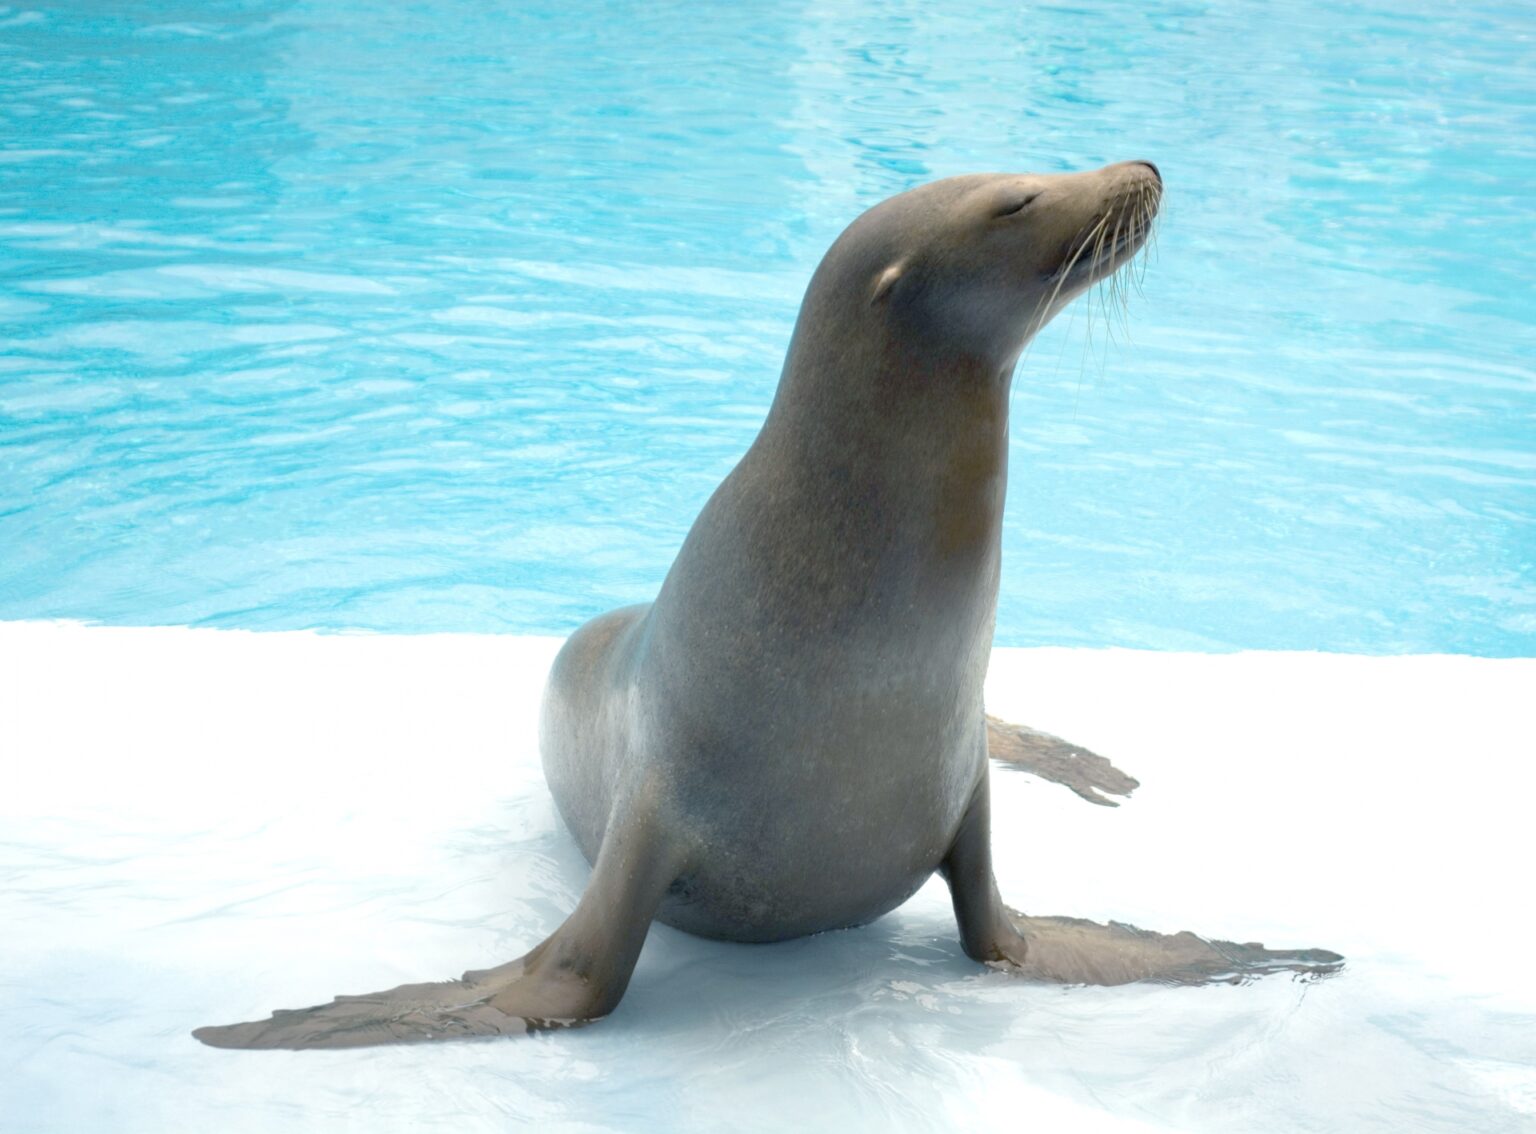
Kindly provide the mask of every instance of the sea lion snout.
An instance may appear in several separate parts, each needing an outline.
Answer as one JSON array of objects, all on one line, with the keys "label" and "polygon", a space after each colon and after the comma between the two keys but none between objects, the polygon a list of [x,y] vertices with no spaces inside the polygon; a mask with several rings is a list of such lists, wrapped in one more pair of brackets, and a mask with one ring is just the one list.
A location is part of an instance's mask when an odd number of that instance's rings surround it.
[{"label": "sea lion snout", "polygon": [[1132,259],[1145,243],[1160,209],[1164,186],[1159,170],[1152,162],[1137,160],[1107,166],[1084,176],[1090,179],[1076,199],[1080,219],[1072,235],[1061,245],[1056,265],[1045,277],[1054,286],[1049,303],[1068,300],[1086,287],[1113,276]]}]

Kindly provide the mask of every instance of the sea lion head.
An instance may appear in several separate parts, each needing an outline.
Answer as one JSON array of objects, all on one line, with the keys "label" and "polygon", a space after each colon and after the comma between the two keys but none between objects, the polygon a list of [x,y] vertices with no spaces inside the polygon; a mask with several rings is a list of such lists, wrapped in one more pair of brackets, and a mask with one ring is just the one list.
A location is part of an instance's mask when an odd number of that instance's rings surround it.
[{"label": "sea lion head", "polygon": [[855,220],[829,251],[812,284],[812,297],[847,319],[856,318],[868,331],[872,321],[896,349],[964,355],[1010,372],[1026,342],[1073,298],[1128,264],[1146,242],[1162,197],[1162,179],[1154,164],[1134,160],[1076,174],[974,174],[936,181],[883,201]]}]

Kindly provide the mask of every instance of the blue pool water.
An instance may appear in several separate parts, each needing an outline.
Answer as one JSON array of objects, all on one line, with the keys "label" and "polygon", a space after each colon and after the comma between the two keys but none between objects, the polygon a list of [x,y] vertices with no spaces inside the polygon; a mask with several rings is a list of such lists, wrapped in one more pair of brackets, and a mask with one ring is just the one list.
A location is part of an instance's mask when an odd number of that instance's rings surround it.
[{"label": "blue pool water", "polygon": [[1040,337],[1016,381],[999,642],[1182,649],[1282,648],[1529,655],[1536,644],[1536,328],[1531,191],[1536,181],[1536,9],[1525,3],[1115,3],[1024,7],[1006,2],[670,5],[239,3],[70,3],[0,10],[0,616],[130,623],[564,633],[598,610],[652,596],[697,508],[751,440],[772,393],[803,285],[831,238],[864,207],[921,181],[977,169],[1075,170],[1134,156],[1157,160],[1170,188],[1157,253],[1125,320],[1084,303]]}]

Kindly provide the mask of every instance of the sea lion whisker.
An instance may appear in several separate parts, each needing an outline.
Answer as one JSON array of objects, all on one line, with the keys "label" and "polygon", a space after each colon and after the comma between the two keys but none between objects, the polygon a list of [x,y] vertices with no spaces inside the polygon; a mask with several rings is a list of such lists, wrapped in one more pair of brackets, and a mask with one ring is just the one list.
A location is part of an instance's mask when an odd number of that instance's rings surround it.
[{"label": "sea lion whisker", "polygon": [[1104,229],[1094,247],[1094,265],[1091,270],[1099,280],[1094,289],[1098,294],[1098,311],[1104,318],[1104,350],[1098,354],[1098,368],[1101,374],[1109,361],[1109,349],[1115,341],[1115,318],[1111,308],[1111,301],[1114,296],[1113,272],[1104,272],[1104,267],[1115,259],[1115,241],[1120,230],[1120,212],[1118,208],[1111,214],[1115,221],[1114,227]]},{"label": "sea lion whisker", "polygon": [[[1105,316],[1107,337],[1112,337],[1107,308],[1104,304],[1103,289],[1103,279],[1099,274],[1105,259],[1104,251],[1109,235],[1108,221],[1114,216],[1113,209],[1106,217],[1100,228],[1089,263],[1088,272],[1098,280],[1094,290],[1100,302],[1100,310]],[[1094,310],[1092,301],[1094,296],[1090,295],[1087,302],[1088,320],[1088,345],[1092,345],[1093,318]],[[1101,357],[1100,369],[1104,364]]]},{"label": "sea lion whisker", "polygon": [[1154,259],[1158,252],[1158,224],[1165,212],[1164,199],[1164,191],[1159,187],[1152,202],[1152,207],[1156,214],[1153,223],[1149,226],[1147,262]]},{"label": "sea lion whisker", "polygon": [[[1100,230],[1108,218],[1107,215],[1100,217],[1095,226],[1078,244],[1075,250],[1065,264],[1058,267],[1047,280],[1048,284],[1053,279],[1056,285],[1048,294],[1042,295],[1030,320],[1028,326],[1032,332],[1040,329],[1049,318],[1055,302],[1072,270],[1096,232]],[[1038,321],[1043,311],[1045,320]]]},{"label": "sea lion whisker", "polygon": [[1083,239],[1065,265],[1059,268],[1055,274],[1055,286],[1046,303],[1046,311],[1053,309],[1056,301],[1072,270],[1095,235],[1107,224],[1108,218],[1107,214],[1100,218],[1094,228]]},{"label": "sea lion whisker", "polygon": [[1143,183],[1139,190],[1137,205],[1137,227],[1136,238],[1139,245],[1134,259],[1136,262],[1130,274],[1132,282],[1139,296],[1143,294],[1146,258],[1144,254],[1155,214],[1155,203],[1150,185]]},{"label": "sea lion whisker", "polygon": [[[1119,293],[1119,269],[1106,275],[1103,300],[1108,337],[1111,342],[1115,341],[1114,331],[1115,307],[1124,305]],[[1107,246],[1109,250],[1105,260],[1112,260],[1121,250],[1121,231],[1127,217],[1126,211],[1122,208],[1117,210],[1114,229]]]},{"label": "sea lion whisker", "polygon": [[1070,273],[1084,253],[1091,251],[1087,266],[1090,272],[1094,266],[1099,241],[1111,218],[1110,214],[1106,212],[1095,221],[1092,228],[1082,236],[1070,260],[1057,273],[1063,277]]}]

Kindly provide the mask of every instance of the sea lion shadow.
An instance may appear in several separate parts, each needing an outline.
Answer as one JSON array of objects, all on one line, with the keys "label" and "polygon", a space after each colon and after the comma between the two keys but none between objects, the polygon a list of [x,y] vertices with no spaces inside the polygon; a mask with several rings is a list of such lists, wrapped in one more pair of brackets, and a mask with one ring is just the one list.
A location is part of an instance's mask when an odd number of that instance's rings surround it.
[{"label": "sea lion shadow", "polygon": [[[1123,982],[1049,977],[979,966],[963,949],[951,913],[920,893],[906,905],[865,925],[771,943],[745,943],[699,937],[657,922],[652,924],[626,996],[606,1026],[627,1028],[626,1019],[647,1030],[692,1034],[712,1021],[727,1021],[732,1032],[772,1027],[777,1022],[851,1019],[875,1005],[906,1001],[913,1016],[931,1023],[977,1011],[980,1002],[1011,1015],[1029,1011],[1044,992],[1078,991],[1098,1002],[1096,985]],[[592,871],[575,840],[551,808],[523,816],[536,822],[509,846],[503,829],[493,824],[460,835],[500,861],[506,923],[495,950],[496,960],[519,954],[557,928],[588,886]],[[1293,965],[1247,967],[1237,955],[1231,968],[1194,967],[1132,982],[1144,990],[1245,984],[1263,977],[1313,983],[1338,974],[1343,959],[1320,951],[1304,951],[1299,971],[1281,972]],[[1142,939],[1173,940],[1112,921],[1104,925],[1071,918],[1024,919],[1038,928],[1106,936],[1089,944],[1118,957]],[[1205,944],[1240,950],[1259,948],[1180,935]],[[957,1040],[971,1034],[973,1027],[956,1018]]]},{"label": "sea lion shadow", "polygon": [[[978,1011],[994,1016],[997,1023],[1029,1014],[1047,1001],[1060,1011],[1062,993],[1081,1000],[1089,1016],[1117,995],[1145,1005],[1147,995],[1186,995],[1196,989],[1217,990],[1260,981],[1307,985],[1336,978],[1344,970],[1343,959],[1321,950],[1307,950],[1300,961],[1268,965],[1250,964],[1239,954],[1225,970],[1193,964],[1156,977],[1129,981],[1061,978],[980,965],[966,955],[950,919],[926,909],[894,911],[867,925],[769,944],[705,940],[662,925],[653,926],[629,993],[617,1016],[631,1016],[639,1025],[690,1034],[710,1021],[727,1018],[735,1030],[769,1027],[780,1021],[853,1020],[869,1010],[891,1014],[890,1003],[906,1002],[895,1014],[954,1032],[956,1043],[970,1043],[976,1034]],[[1116,935],[1142,932],[1115,922],[1105,925],[1055,918]],[[1103,944],[1106,956],[1136,958],[1118,938]],[[1240,950],[1261,948],[1199,938],[1201,942]]]},{"label": "sea lion shadow", "polygon": [[725,1021],[733,1032],[831,1019],[851,1020],[875,1002],[916,1000],[928,1010],[960,1010],[960,1001],[947,999],[944,989],[954,982],[986,976],[964,953],[957,938],[927,917],[892,913],[867,925],[772,943],[745,943],[698,938],[668,926],[653,925],[629,992],[615,1017],[629,1017],[649,1035],[661,1031],[693,1036],[712,1021]]}]

